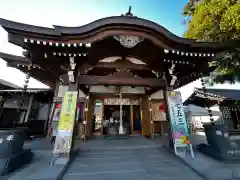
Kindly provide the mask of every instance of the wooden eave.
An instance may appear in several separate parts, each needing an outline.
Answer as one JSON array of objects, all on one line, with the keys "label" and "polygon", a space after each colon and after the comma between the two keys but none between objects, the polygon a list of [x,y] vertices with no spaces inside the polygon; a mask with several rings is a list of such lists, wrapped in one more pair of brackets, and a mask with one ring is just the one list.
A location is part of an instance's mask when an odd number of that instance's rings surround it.
[{"label": "wooden eave", "polygon": [[203,107],[212,106],[219,103],[225,101],[223,100],[227,100],[226,97],[218,95],[208,92],[204,92],[204,91],[199,89],[195,89],[191,96],[184,102],[184,105],[187,105],[192,104]]},{"label": "wooden eave", "polygon": [[4,59],[7,63],[13,63],[26,64],[30,64],[31,62],[31,60],[21,56],[18,56],[5,53],[0,52],[0,58]]},{"label": "wooden eave", "polygon": [[184,104],[185,106],[193,104],[192,105],[203,107],[210,107],[215,105],[219,103],[218,102],[214,100],[206,99],[198,97],[193,97],[189,99],[184,102]]},{"label": "wooden eave", "polygon": [[204,98],[196,96],[196,95],[195,91],[184,103],[185,106],[190,105],[190,104],[202,107],[212,106],[218,103],[218,101],[217,100],[213,100],[206,98]]},{"label": "wooden eave", "polygon": [[[51,89],[33,88],[28,88],[26,92],[27,93],[31,93],[29,94],[33,93],[35,94],[42,93],[44,94],[49,93],[53,93],[53,90]],[[0,89],[0,93],[6,93],[21,94],[22,92],[22,88],[16,88],[14,89]]]},{"label": "wooden eave", "polygon": [[57,73],[55,77],[53,73],[52,73],[47,70],[42,69],[38,64],[32,64],[32,61],[29,59],[24,57],[12,55],[4,53],[0,53],[0,58],[4,59],[7,63],[8,66],[11,67],[16,68],[25,73],[29,72],[28,71],[28,67],[31,63],[32,65],[32,69],[30,75],[31,76],[36,79],[49,86],[52,88],[56,87],[55,86],[56,80],[58,79],[58,75]]},{"label": "wooden eave", "polygon": [[[137,58],[148,64],[149,68],[159,72],[165,72],[170,68],[173,63],[176,64],[175,72],[179,79],[184,79],[179,82],[176,88],[195,80],[203,74],[203,70],[208,69],[207,63],[215,56],[215,52],[220,51],[223,46],[216,43],[212,44],[212,46],[205,46],[210,44],[199,42],[197,47],[193,40],[182,41],[182,37],[173,42],[172,38],[168,38],[163,34],[167,33],[170,36],[168,31],[161,30],[165,32],[160,33],[160,31],[156,32],[156,28],[152,27],[152,24],[144,28],[138,24],[133,24],[129,23],[117,25],[113,22],[112,26],[106,21],[106,26],[104,25],[88,31],[79,29],[82,27],[78,27],[80,34],[70,34],[66,29],[62,29],[63,27],[54,26],[60,35],[54,34],[54,38],[59,39],[53,43],[50,47],[47,40],[52,41],[49,37],[38,33],[35,40],[33,36],[24,43],[25,38],[21,32],[17,34],[15,26],[14,35],[10,34],[10,41],[19,45],[22,43],[36,58],[43,57],[45,53],[49,58],[44,62],[37,61],[36,64],[42,64],[43,67],[47,62],[47,65],[52,64],[59,64],[69,62],[69,56],[76,56],[76,62],[81,64],[83,59],[91,65],[95,65],[100,60],[112,56],[128,56]],[[168,43],[172,43],[170,48],[167,53],[166,53],[164,48],[159,46],[154,42],[146,39],[133,48],[128,49],[120,45],[120,43],[111,37],[105,36],[106,34],[110,35],[109,28],[116,31],[122,28],[127,33],[134,31],[141,33],[146,34],[145,29],[149,31],[146,33],[152,36],[150,37],[164,36],[165,40],[160,38],[158,42]],[[90,48],[86,48],[85,45],[74,47],[74,43],[79,43],[81,39],[81,34],[96,38],[97,37],[90,33],[98,33],[98,38],[92,44]],[[34,32],[26,31],[29,37],[34,35],[36,35],[36,27],[34,27]],[[181,38],[181,46],[182,50],[176,49],[175,44],[179,43]],[[43,34],[49,31],[45,28],[40,28],[39,32],[44,31]],[[54,60],[53,56],[57,57],[54,59],[61,59],[57,62],[49,62]],[[131,17],[124,17],[125,21]],[[153,32],[151,33],[149,27],[151,27]],[[71,32],[76,32],[72,28]],[[56,47],[54,43],[59,43]],[[42,35],[45,39],[41,39]],[[33,39],[33,43],[29,42]],[[69,43],[71,47],[67,47]],[[60,65],[57,69],[61,69]],[[50,35],[53,35],[52,30]],[[86,58],[81,56],[86,55]],[[191,42],[191,45],[187,44]]]},{"label": "wooden eave", "polygon": [[170,32],[166,29],[159,25],[151,21],[140,18],[135,17],[117,16],[109,17],[98,20],[83,26],[73,27],[53,26],[53,28],[48,28],[29,25],[15,22],[3,19],[0,19],[0,25],[5,29],[11,34],[18,36],[46,41],[58,41],[62,43],[67,43],[92,42],[111,36],[128,34],[143,37],[141,38],[149,39],[159,46],[171,49],[176,49],[190,51],[188,50],[200,51],[204,51],[215,52],[223,49],[227,47],[224,43],[197,42],[195,40],[191,40],[179,37]]},{"label": "wooden eave", "polygon": [[[57,77],[50,73],[46,71],[40,71],[36,69],[33,69],[32,71],[31,69],[30,76],[41,82],[54,89],[57,81],[59,80],[58,77]],[[25,73],[28,73],[27,67],[25,66],[26,67],[16,66],[11,66],[15,68],[16,68]],[[11,67],[10,65],[7,66]]]},{"label": "wooden eave", "polygon": [[[56,81],[59,80],[60,75],[66,73],[68,67],[63,68],[63,62],[67,62],[69,60],[68,57],[58,57],[61,58],[57,61],[53,61],[54,57],[50,57],[46,59],[35,59],[34,61],[30,61],[30,59],[19,56],[15,56],[3,53],[1,53],[0,57],[7,61],[8,66],[17,68],[26,73],[28,72],[27,66],[31,64],[36,68],[32,69],[31,75],[38,80],[52,87],[54,86]],[[179,82],[176,84],[175,88],[177,88],[187,84],[190,82],[195,80],[204,75],[204,71],[202,69],[206,70],[209,69],[205,60],[200,64],[188,63],[188,64],[181,62],[181,64],[176,64],[175,72],[177,73],[178,78]],[[91,70],[88,70],[87,74],[92,75],[97,75],[102,76],[115,73],[117,68],[121,68],[126,67],[126,63],[125,65],[119,63],[113,64],[115,63],[105,63],[97,62],[102,55],[102,59],[105,53],[100,50],[100,54],[97,54],[98,51],[96,50],[95,57],[90,57],[86,56],[85,59],[80,59],[84,57],[77,57],[76,60],[78,63],[82,61],[85,62],[90,63]],[[159,61],[159,64],[155,59],[154,54],[150,54],[154,57],[148,56],[148,63],[151,65],[140,65],[128,63],[130,65],[135,65],[135,68],[131,69],[129,68],[130,72],[138,76],[145,78],[156,78],[151,69],[157,69],[162,77],[163,73],[169,71],[166,69],[170,68],[173,62],[171,61],[167,62]],[[171,81],[171,77],[168,74],[167,78]],[[138,49],[134,50],[137,52]]]},{"label": "wooden eave", "polygon": [[[29,88],[24,94],[25,96],[29,96],[34,94],[34,100],[41,102],[49,103],[49,100],[51,100],[54,94],[54,91],[51,89],[41,89]],[[0,90],[0,95],[4,97],[6,99],[10,98],[14,98],[15,95],[19,95],[22,94],[22,88],[20,88],[11,90],[10,89]]]},{"label": "wooden eave", "polygon": [[[136,46],[130,49],[124,47],[120,45],[118,41],[117,41],[112,38],[109,38],[92,44],[91,48],[88,48],[86,52],[86,57],[85,61],[93,65],[100,66],[102,65],[95,64],[102,59],[113,56],[126,57],[133,57],[138,59],[142,61],[147,64],[149,68],[157,70],[165,68],[163,64],[167,64],[171,65],[173,63],[182,66],[186,67],[186,65],[194,65],[199,68],[204,64],[206,64],[213,58],[212,54],[203,53],[201,57],[193,53],[190,56],[190,53],[186,55],[177,54],[178,52],[174,54],[169,52],[170,53],[165,54],[163,49],[156,46],[154,44],[147,40],[140,43]],[[56,52],[46,51],[47,54],[52,54],[66,62],[69,61],[69,55],[75,55],[76,61],[79,62],[83,55],[77,53],[77,48],[75,52],[71,52],[66,48],[64,49],[62,48],[52,50]]]}]

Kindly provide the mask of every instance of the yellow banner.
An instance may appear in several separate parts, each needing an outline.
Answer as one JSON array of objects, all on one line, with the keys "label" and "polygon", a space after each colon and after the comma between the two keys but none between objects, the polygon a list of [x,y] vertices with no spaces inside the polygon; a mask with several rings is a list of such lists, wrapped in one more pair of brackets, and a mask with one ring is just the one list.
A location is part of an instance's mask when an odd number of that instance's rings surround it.
[{"label": "yellow banner", "polygon": [[70,130],[70,132],[73,128],[74,123],[75,119],[76,110],[77,102],[77,92],[66,92],[62,103],[60,115],[60,118],[58,126],[58,131],[65,130]]},{"label": "yellow banner", "polygon": [[78,93],[76,92],[66,92],[63,99],[61,107],[60,116],[58,127],[58,131],[55,142],[54,147],[53,154],[57,155],[60,154],[66,154],[68,155],[71,149],[72,139],[73,132],[75,119],[76,111],[77,107],[77,103]]}]

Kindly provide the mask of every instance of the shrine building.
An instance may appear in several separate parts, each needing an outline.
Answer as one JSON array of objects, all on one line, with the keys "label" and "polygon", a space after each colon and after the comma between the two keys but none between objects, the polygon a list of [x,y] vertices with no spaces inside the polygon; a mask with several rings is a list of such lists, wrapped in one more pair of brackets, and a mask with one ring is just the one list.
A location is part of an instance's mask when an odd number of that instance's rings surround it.
[{"label": "shrine building", "polygon": [[[76,123],[77,127],[77,136],[100,136],[107,133],[113,134],[118,132],[105,129],[105,124],[120,118],[125,133],[151,136],[156,133],[167,134],[169,130],[169,122],[166,114],[168,105],[166,99],[166,91],[172,91],[205,76],[214,70],[208,66],[208,62],[214,59],[217,53],[227,50],[228,46],[223,43],[200,42],[179,37],[170,32],[162,26],[151,21],[134,16],[129,12],[123,15],[103,18],[82,26],[74,27],[55,26],[51,28],[41,27],[0,19],[0,25],[8,32],[8,41],[24,49],[23,56],[17,56],[0,52],[0,57],[6,61],[8,66],[16,68],[27,74],[26,81],[30,76],[49,86],[54,91],[54,95],[50,98],[52,106],[46,125],[50,137],[52,124],[57,124],[59,120],[60,109],[64,94],[68,91],[78,91]],[[27,82],[24,88],[27,89]]]}]

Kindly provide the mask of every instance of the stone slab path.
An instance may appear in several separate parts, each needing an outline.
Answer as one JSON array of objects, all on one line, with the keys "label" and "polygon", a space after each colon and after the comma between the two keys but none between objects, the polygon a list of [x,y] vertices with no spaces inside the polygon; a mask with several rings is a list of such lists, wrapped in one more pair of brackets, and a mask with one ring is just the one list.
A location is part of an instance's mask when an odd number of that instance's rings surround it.
[{"label": "stone slab path", "polygon": [[111,140],[99,140],[87,141],[86,143],[82,144],[80,152],[78,156],[71,165],[62,180],[108,180],[112,179],[117,180],[179,180],[201,180],[202,178],[195,173],[187,166],[178,159],[169,153],[154,141],[146,139],[142,137],[130,137],[129,139]]},{"label": "stone slab path", "polygon": [[195,159],[193,159],[189,157],[181,157],[183,161],[187,164],[197,172],[207,179],[210,180],[240,180],[240,163],[239,161],[234,163],[234,162],[229,163],[221,161],[216,160],[201,153],[197,151],[195,151]]}]

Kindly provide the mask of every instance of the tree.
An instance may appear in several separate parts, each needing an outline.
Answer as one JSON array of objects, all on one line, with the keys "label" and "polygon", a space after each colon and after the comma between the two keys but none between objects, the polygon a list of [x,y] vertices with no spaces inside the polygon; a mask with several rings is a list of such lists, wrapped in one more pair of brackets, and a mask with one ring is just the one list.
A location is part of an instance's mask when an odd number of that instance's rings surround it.
[{"label": "tree", "polygon": [[216,83],[222,83],[229,82],[231,83],[240,82],[240,49],[237,48],[236,44],[232,44],[231,40],[235,40],[234,42],[240,41],[240,0],[190,0],[185,6],[182,13],[185,18],[187,27],[184,37],[191,39],[195,39],[199,41],[228,42],[231,48],[226,52],[222,54],[218,54],[215,60],[212,61],[209,65],[216,68],[214,72],[210,76],[208,80],[211,84]]}]

